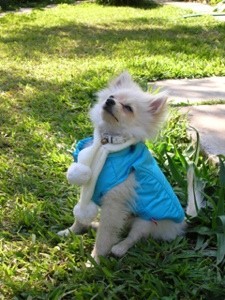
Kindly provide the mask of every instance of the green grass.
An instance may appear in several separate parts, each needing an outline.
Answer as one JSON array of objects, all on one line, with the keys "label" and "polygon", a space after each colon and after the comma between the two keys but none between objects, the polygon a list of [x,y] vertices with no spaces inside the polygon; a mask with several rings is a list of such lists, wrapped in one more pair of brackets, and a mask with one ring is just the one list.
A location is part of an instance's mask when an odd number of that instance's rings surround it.
[{"label": "green grass", "polygon": [[60,239],[55,233],[73,222],[72,209],[78,198],[79,190],[68,185],[65,178],[65,171],[72,160],[69,153],[73,141],[91,134],[92,128],[86,113],[95,99],[94,94],[114,75],[125,69],[129,70],[136,80],[145,88],[148,81],[167,78],[189,78],[216,75],[225,75],[225,28],[223,23],[217,23],[213,18],[205,17],[188,20],[181,18],[187,12],[167,6],[148,9],[106,7],[86,3],[73,6],[63,5],[47,11],[35,10],[29,15],[8,15],[0,20],[0,206],[0,299],[200,299],[223,299],[225,286],[224,275],[224,157],[220,162],[220,174],[217,168],[209,165],[206,159],[198,155],[198,145],[192,145],[186,136],[186,123],[174,112],[167,127],[154,144],[148,143],[185,207],[186,201],[186,166],[195,161],[197,177],[205,182],[205,195],[207,206],[196,219],[192,220],[187,237],[170,243],[156,242],[150,239],[145,243],[141,242],[122,259],[103,259],[101,265],[88,269],[84,265],[93,246],[95,232],[90,232],[83,236],[72,236],[67,239]]}]

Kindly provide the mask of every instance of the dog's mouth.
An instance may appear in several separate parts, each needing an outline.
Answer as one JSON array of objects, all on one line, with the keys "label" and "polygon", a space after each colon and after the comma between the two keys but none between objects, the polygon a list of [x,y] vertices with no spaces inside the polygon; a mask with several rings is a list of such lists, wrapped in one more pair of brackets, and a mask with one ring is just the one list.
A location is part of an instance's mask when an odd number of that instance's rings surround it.
[{"label": "dog's mouth", "polygon": [[113,105],[111,105],[107,104],[107,101],[106,103],[103,107],[104,112],[105,111],[110,115],[118,122],[120,121],[118,119],[113,112]]}]

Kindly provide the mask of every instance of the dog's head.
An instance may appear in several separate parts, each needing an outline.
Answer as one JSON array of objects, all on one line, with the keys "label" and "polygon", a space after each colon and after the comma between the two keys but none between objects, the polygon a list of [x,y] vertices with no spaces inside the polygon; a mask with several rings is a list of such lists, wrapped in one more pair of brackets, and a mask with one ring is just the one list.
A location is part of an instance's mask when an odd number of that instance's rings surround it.
[{"label": "dog's head", "polygon": [[153,138],[157,133],[166,116],[166,103],[167,97],[166,93],[160,93],[156,95],[152,95],[142,90],[138,84],[133,81],[129,73],[125,72],[109,83],[108,87],[97,93],[98,101],[90,112],[91,119],[95,126],[99,129],[101,133],[119,134],[129,138],[133,137],[140,141],[148,138]]}]

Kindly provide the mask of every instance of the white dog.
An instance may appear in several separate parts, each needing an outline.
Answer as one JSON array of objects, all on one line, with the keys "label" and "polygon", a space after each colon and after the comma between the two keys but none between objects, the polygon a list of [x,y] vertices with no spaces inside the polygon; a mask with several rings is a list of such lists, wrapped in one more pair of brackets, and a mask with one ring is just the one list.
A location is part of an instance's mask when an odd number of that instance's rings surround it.
[{"label": "white dog", "polygon": [[[98,102],[89,112],[95,129],[93,138],[88,138],[79,142],[74,153],[75,161],[68,169],[67,178],[71,184],[77,184],[82,186],[80,200],[74,209],[75,221],[70,228],[59,232],[59,235],[67,235],[71,232],[80,234],[90,225],[97,214],[99,206],[101,210],[100,221],[97,231],[96,241],[92,254],[95,260],[99,263],[99,256],[105,256],[111,253],[119,257],[123,256],[137,241],[150,235],[155,239],[172,240],[184,233],[186,225],[184,212],[174,192],[144,143],[145,139],[153,139],[158,132],[166,117],[167,111],[167,93],[161,93],[153,95],[143,91],[132,79],[128,73],[124,72],[114,80],[104,89],[98,93]],[[194,196],[193,185],[193,168],[188,175],[188,205],[186,211],[191,216],[197,216],[197,207],[201,208],[201,196],[199,190]],[[130,230],[126,238],[121,240],[121,232],[128,223]]]}]

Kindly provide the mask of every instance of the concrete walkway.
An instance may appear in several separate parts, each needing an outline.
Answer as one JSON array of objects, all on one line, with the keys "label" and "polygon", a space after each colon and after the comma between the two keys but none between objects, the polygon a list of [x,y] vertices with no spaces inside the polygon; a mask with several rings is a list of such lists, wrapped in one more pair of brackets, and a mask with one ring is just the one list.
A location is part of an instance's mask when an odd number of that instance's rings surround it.
[{"label": "concrete walkway", "polygon": [[[200,138],[200,143],[202,151],[211,159],[214,161],[217,161],[216,155],[221,154],[225,155],[225,104],[219,104],[217,105],[202,105],[198,106],[184,107],[180,109],[181,113],[182,113],[188,116],[189,124],[197,130],[199,134]],[[188,130],[189,134],[191,135],[193,139],[196,139],[196,134],[195,130],[190,127]]]},{"label": "concrete walkway", "polygon": [[[171,103],[186,105],[192,105],[180,108],[181,113],[187,115],[190,126],[195,128],[199,132],[201,148],[210,158],[215,158],[216,155],[221,154],[225,155],[225,81],[225,77],[210,77],[208,78],[198,79],[166,80],[153,83],[149,83],[150,89],[154,91],[155,89],[168,90],[169,98]],[[195,131],[190,129],[189,132],[193,138],[197,137]],[[206,102],[211,102],[211,105],[193,105]],[[216,100],[220,100],[223,104],[214,104]]]},{"label": "concrete walkway", "polygon": [[[225,4],[223,1],[217,5],[215,6],[211,6],[207,4],[195,2],[176,1],[158,0],[157,2],[163,5],[171,5],[184,9],[188,9],[192,11],[194,15],[195,14],[206,14],[206,15],[222,13],[225,11]],[[224,22],[225,20],[225,15],[221,15],[219,16],[214,16],[214,17],[216,20]]]},{"label": "concrete walkway", "polygon": [[169,98],[170,102],[175,103],[180,103],[178,104],[184,103],[193,104],[201,102],[205,102],[211,100],[225,100],[225,77],[207,77],[209,78],[195,79],[183,79],[169,80],[165,80],[149,83],[150,90],[167,90],[169,94]]},{"label": "concrete walkway", "polygon": [[[216,161],[215,156],[219,154],[225,155],[225,77],[208,77],[210,78],[196,79],[169,80],[154,82],[156,83],[149,83],[150,89],[154,90],[155,89],[168,90],[169,98],[171,103],[186,105],[192,105],[180,108],[181,114],[187,115],[190,128],[193,127],[197,130],[200,136],[200,143],[202,151],[209,157]],[[187,130],[193,138],[196,138],[196,132],[192,129]],[[199,103],[205,103],[206,101],[210,103],[211,101],[211,105],[193,105]],[[220,100],[223,104],[214,104],[216,100]]]}]

